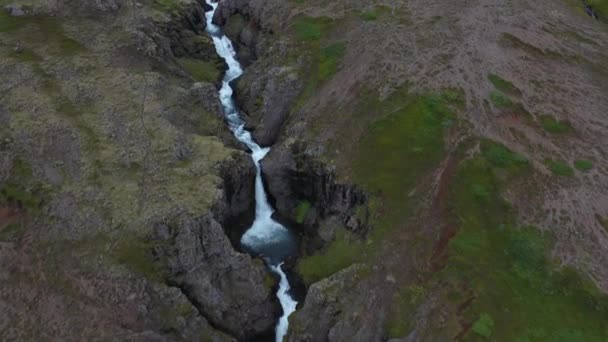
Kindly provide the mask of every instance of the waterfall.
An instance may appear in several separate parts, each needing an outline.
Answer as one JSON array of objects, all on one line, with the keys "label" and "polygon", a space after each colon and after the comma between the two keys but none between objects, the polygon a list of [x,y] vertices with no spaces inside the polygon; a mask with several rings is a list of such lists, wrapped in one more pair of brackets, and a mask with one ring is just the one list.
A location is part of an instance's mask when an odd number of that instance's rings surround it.
[{"label": "waterfall", "polygon": [[282,267],[283,260],[296,251],[296,243],[290,231],[272,218],[274,210],[269,204],[263,183],[260,162],[270,150],[268,147],[264,148],[258,145],[253,139],[249,131],[245,130],[245,123],[241,118],[233,97],[233,90],[230,83],[242,75],[243,71],[240,64],[236,59],[236,53],[229,38],[222,33],[220,28],[212,22],[213,17],[218,4],[209,0],[205,1],[213,10],[206,12],[206,30],[212,38],[218,55],[225,60],[228,67],[223,78],[219,94],[225,117],[230,129],[238,140],[245,144],[250,150],[256,171],[255,186],[255,217],[254,222],[241,238],[241,243],[244,248],[253,254],[263,256],[267,261],[268,267],[280,277],[279,287],[277,296],[283,309],[283,314],[280,318],[275,329],[277,342],[282,341],[288,329],[288,316],[295,311],[297,303],[289,294],[290,285]]}]

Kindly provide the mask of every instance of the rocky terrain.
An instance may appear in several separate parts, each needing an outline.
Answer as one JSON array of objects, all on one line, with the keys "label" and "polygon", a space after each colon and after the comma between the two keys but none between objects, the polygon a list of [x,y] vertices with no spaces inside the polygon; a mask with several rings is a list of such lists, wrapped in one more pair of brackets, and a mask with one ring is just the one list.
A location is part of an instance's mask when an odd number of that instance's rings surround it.
[{"label": "rocky terrain", "polygon": [[[289,341],[415,341],[488,340],[605,341],[608,337],[608,133],[608,4],[602,0],[589,1],[599,19],[591,18],[580,1],[485,1],[221,0],[214,19],[235,44],[246,71],[236,83],[236,97],[257,142],[274,148],[262,163],[267,188],[278,217],[301,236],[301,256],[287,263],[300,305],[290,318]],[[193,0],[0,0],[0,65],[3,80],[0,95],[0,339],[9,341],[40,340],[269,340],[280,309],[274,295],[276,281],[261,261],[239,251],[238,238],[253,219],[253,164],[224,125],[216,87],[224,67],[204,30],[204,2]]]}]

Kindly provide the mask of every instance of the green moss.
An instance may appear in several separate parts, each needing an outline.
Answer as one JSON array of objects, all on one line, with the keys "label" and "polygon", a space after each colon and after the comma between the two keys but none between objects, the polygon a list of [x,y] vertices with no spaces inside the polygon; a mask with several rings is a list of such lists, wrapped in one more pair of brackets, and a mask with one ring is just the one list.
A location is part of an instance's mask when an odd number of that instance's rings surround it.
[{"label": "green moss", "polygon": [[515,107],[515,105],[511,99],[509,97],[498,91],[492,91],[490,94],[490,99],[493,104],[497,107],[501,109],[511,109]]},{"label": "green moss", "polygon": [[181,9],[183,4],[178,0],[153,0],[152,7],[162,12],[170,14],[178,14]]},{"label": "green moss", "polygon": [[574,163],[575,168],[581,171],[587,172],[593,168],[593,164],[592,161],[584,159],[579,159],[581,160],[576,160]]},{"label": "green moss", "polygon": [[307,284],[311,284],[319,280],[327,277],[351,265],[356,262],[364,259],[363,253],[364,243],[345,231],[340,231],[333,242],[328,245],[325,250],[317,254],[301,258],[298,262],[297,269],[303,280]]},{"label": "green moss", "polygon": [[504,93],[515,95],[521,95],[521,91],[510,82],[506,80],[495,74],[490,74],[489,73],[488,78],[492,84],[493,84],[496,89]]},{"label": "green moss", "polygon": [[345,45],[343,42],[339,42],[330,45],[321,49],[320,59],[318,63],[318,74],[316,78],[321,82],[326,80],[335,73],[338,69],[339,62],[344,54],[345,49]]},{"label": "green moss", "polygon": [[294,216],[297,223],[302,224],[311,207],[311,203],[305,200],[304,201],[300,201],[295,209],[295,214]]},{"label": "green moss", "polygon": [[568,337],[579,336],[581,341],[604,341],[608,336],[608,327],[604,324],[608,313],[608,298],[600,293],[589,281],[568,269],[558,270],[548,257],[550,240],[533,227],[514,228],[515,215],[511,207],[501,196],[503,182],[498,181],[495,164],[482,155],[462,162],[450,187],[450,201],[459,223],[459,232],[449,243],[449,257],[447,267],[435,276],[455,286],[465,284],[472,293],[472,300],[463,313],[465,319],[475,323],[472,332],[485,336],[490,334],[506,341],[540,340],[555,341]]},{"label": "green moss", "polygon": [[178,62],[196,81],[207,82],[215,82],[219,79],[221,72],[218,66],[211,62],[197,59],[185,58],[179,58]]},{"label": "green moss", "polygon": [[331,23],[331,19],[324,17],[319,18],[307,17],[299,17],[294,23],[295,36],[299,40],[303,42],[311,42],[320,40],[324,35],[329,27]]},{"label": "green moss", "polygon": [[421,176],[431,171],[444,156],[444,144],[443,133],[454,117],[449,105],[453,101],[448,97],[444,97],[440,95],[424,95],[420,96],[405,96],[399,100],[391,99],[377,107],[385,106],[394,108],[390,114],[372,124],[360,143],[357,157],[354,166],[355,177],[358,183],[362,184],[370,191],[387,198],[392,202],[401,203],[409,190],[416,184]]},{"label": "green moss", "polygon": [[20,18],[11,16],[3,10],[1,11],[0,12],[0,33],[11,32],[16,30],[23,26],[26,23]]},{"label": "green moss", "polygon": [[573,132],[573,128],[568,121],[562,121],[558,120],[552,116],[548,115],[542,115],[540,118],[541,125],[543,129],[550,133],[555,134],[563,134]]},{"label": "green moss", "polygon": [[42,193],[39,184],[32,179],[33,175],[31,167],[27,163],[20,159],[15,159],[13,162],[12,168],[9,174],[9,179],[0,185],[0,204],[10,203],[19,205],[31,212],[36,212],[40,205]]},{"label": "green moss", "polygon": [[604,21],[607,16],[608,18],[608,0],[587,0],[587,4],[588,4],[594,8],[598,13],[600,17],[600,19],[604,19]]},{"label": "green moss", "polygon": [[574,171],[571,166],[566,163],[561,161],[552,160],[548,160],[547,159],[546,164],[550,170],[552,172],[557,175],[570,177],[574,176]]},{"label": "green moss", "polygon": [[365,11],[360,14],[359,16],[362,20],[367,21],[374,21],[378,19],[378,12],[375,10],[368,10],[370,11]]},{"label": "green moss", "polygon": [[492,334],[492,330],[495,324],[492,318],[489,314],[485,313],[482,313],[477,321],[473,324],[472,329],[476,334],[486,337],[490,337]]},{"label": "green moss", "polygon": [[492,166],[499,168],[505,168],[513,170],[520,168],[523,166],[527,166],[528,162],[526,158],[518,154],[513,152],[502,145],[489,140],[485,140],[482,144],[482,154],[488,161]]},{"label": "green moss", "polygon": [[118,263],[124,265],[129,269],[146,277],[151,280],[160,281],[164,280],[163,266],[161,262],[155,258],[152,252],[156,244],[149,240],[131,233],[128,233],[120,238],[115,247],[114,252],[114,260]]}]

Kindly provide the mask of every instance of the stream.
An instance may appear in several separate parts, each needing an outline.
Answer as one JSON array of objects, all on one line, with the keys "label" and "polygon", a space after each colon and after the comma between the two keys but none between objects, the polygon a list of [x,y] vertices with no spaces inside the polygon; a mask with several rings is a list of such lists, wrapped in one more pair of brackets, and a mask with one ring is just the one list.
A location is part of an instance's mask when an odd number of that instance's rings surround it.
[{"label": "stream", "polygon": [[261,161],[271,149],[267,147],[261,147],[253,139],[249,131],[245,130],[245,123],[241,118],[233,97],[233,90],[230,83],[242,75],[243,71],[241,65],[236,59],[236,53],[229,38],[223,34],[220,28],[212,22],[215,11],[218,5],[210,0],[204,0],[213,9],[205,13],[207,26],[206,31],[212,38],[218,55],[225,60],[228,67],[223,78],[219,94],[225,117],[230,129],[236,138],[250,149],[256,171],[255,186],[255,217],[254,222],[241,238],[241,246],[250,254],[263,257],[271,271],[278,275],[280,279],[277,295],[283,310],[283,314],[276,326],[275,330],[277,342],[282,341],[287,332],[288,326],[288,316],[295,311],[297,303],[289,294],[290,286],[287,277],[282,268],[283,261],[288,257],[295,254],[297,249],[296,241],[292,233],[285,227],[271,218],[274,210],[268,201],[262,178]]}]

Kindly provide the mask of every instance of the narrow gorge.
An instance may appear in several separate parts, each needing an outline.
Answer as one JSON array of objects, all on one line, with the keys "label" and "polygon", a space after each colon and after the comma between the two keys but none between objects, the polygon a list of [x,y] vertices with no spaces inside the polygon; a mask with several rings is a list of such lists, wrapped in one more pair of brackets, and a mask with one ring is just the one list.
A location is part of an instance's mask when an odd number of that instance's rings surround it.
[{"label": "narrow gorge", "polygon": [[222,80],[222,85],[219,91],[219,95],[227,122],[235,137],[249,148],[256,169],[255,186],[255,217],[254,222],[241,238],[242,247],[253,255],[264,259],[270,269],[280,277],[277,295],[283,311],[275,330],[276,342],[281,342],[287,332],[289,315],[295,311],[297,303],[289,294],[290,286],[286,275],[282,268],[283,261],[298,252],[295,238],[291,232],[272,218],[273,210],[268,201],[262,178],[261,161],[270,150],[270,147],[260,147],[245,128],[245,122],[241,119],[239,111],[233,98],[232,82],[242,75],[242,69],[236,58],[236,53],[230,40],[213,21],[214,15],[218,5],[210,0],[206,0],[211,9],[206,14],[206,29],[212,38],[218,54],[226,63],[228,67]]}]

